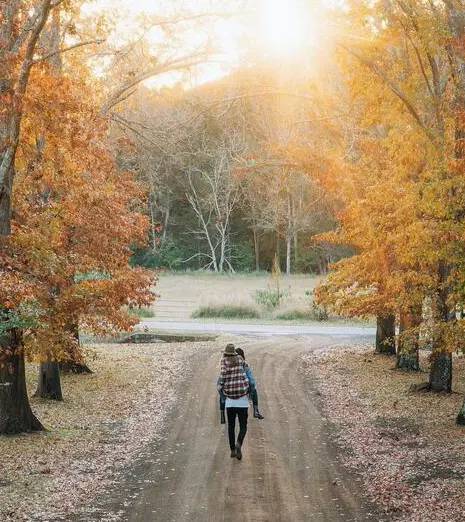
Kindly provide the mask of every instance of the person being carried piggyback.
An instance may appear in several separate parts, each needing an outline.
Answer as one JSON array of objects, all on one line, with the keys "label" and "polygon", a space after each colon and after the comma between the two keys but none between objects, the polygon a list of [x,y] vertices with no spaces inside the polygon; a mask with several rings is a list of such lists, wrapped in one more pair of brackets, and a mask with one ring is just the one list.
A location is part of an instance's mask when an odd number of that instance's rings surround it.
[{"label": "person being carried piggyback", "polygon": [[[231,457],[241,460],[242,456],[242,446],[247,430],[249,398],[252,400],[254,409],[254,417],[260,419],[264,418],[260,413],[258,407],[258,397],[255,380],[250,366],[245,361],[244,351],[238,347],[237,350],[233,344],[228,344],[225,349],[220,365],[220,375],[218,379],[217,386],[220,397],[220,403],[221,423],[225,424],[225,409],[228,420],[228,433],[231,452]],[[239,424],[239,433],[236,443],[235,434],[236,417],[238,418]]]}]

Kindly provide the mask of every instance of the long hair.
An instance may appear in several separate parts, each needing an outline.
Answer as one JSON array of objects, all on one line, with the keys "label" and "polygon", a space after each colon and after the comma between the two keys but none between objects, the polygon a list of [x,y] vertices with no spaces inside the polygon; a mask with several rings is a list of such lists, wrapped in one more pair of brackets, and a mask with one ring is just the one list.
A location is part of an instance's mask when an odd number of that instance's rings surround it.
[{"label": "long hair", "polygon": [[239,348],[236,348],[236,353],[239,355],[245,360],[245,355],[243,349]]}]

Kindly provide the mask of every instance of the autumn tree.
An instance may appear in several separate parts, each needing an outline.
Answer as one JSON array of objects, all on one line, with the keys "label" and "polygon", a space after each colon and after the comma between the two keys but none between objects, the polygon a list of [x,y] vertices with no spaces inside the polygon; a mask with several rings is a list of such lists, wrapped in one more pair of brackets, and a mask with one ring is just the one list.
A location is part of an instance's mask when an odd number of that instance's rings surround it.
[{"label": "autumn tree", "polygon": [[23,112],[24,100],[34,62],[37,45],[41,34],[55,5],[51,0],[32,2],[20,2],[16,0],[4,0],[0,5],[0,104],[1,108],[0,119],[0,233],[2,244],[2,268],[3,289],[7,290],[2,297],[2,316],[0,336],[1,358],[0,377],[0,433],[40,430],[42,426],[32,413],[27,398],[24,368],[24,354],[22,348],[22,332],[23,320],[18,308],[22,303],[22,299],[12,299],[8,289],[23,289],[26,297],[32,293],[30,286],[23,282],[11,257],[5,253],[10,240],[11,228],[12,195],[15,175],[15,161],[20,135]]},{"label": "autumn tree", "polygon": [[[42,289],[36,297],[42,316],[40,328],[34,329],[26,338],[29,356],[54,362],[79,360],[80,353],[75,333],[75,325],[100,335],[127,329],[137,321],[123,310],[123,306],[148,304],[153,298],[150,288],[153,278],[151,273],[129,267],[130,245],[145,241],[148,220],[137,211],[145,204],[142,187],[137,184],[130,173],[120,171],[115,165],[106,135],[107,125],[91,102],[91,96],[86,85],[49,74],[46,68],[38,74],[30,90],[30,105],[23,131],[41,136],[43,147],[39,160],[33,147],[22,146],[20,150],[28,161],[24,171],[18,171],[15,229],[13,244],[19,243],[27,252],[35,252],[40,244],[36,256],[35,276]],[[65,121],[58,117],[64,112],[68,115]],[[46,82],[50,89],[43,89]]]},{"label": "autumn tree", "polygon": [[[7,2],[2,12],[1,60],[4,65],[2,85],[1,154],[1,187],[2,275],[0,292],[2,307],[2,345],[0,379],[0,434],[41,429],[28,404],[24,373],[24,357],[55,364],[79,353],[76,343],[76,324],[99,333],[129,328],[135,321],[124,310],[125,305],[149,303],[153,296],[150,289],[153,282],[152,274],[129,268],[130,246],[146,236],[146,219],[138,212],[143,200],[142,190],[131,175],[116,169],[107,138],[107,124],[83,80],[74,82],[55,72],[57,55],[84,46],[86,42],[73,43],[69,48],[52,48],[58,18],[57,9],[60,3],[45,2],[31,3]],[[43,376],[56,378],[56,371]]]},{"label": "autumn tree", "polygon": [[[340,46],[345,70],[350,71],[347,84],[357,120],[355,126],[357,137],[347,164],[351,169],[350,181],[354,187],[353,199],[348,199],[337,236],[357,247],[358,253],[353,259],[337,265],[323,294],[336,304],[344,303],[355,313],[360,303],[374,298],[388,314],[399,314],[402,333],[399,346],[413,352],[412,358],[398,352],[398,364],[416,367],[417,333],[423,304],[428,297],[433,315],[430,389],[437,391],[450,391],[452,370],[451,352],[457,347],[454,333],[462,327],[455,319],[455,306],[461,299],[457,285],[461,279],[459,267],[463,240],[456,231],[460,227],[463,189],[461,142],[462,55],[459,43],[463,22],[463,8],[456,3],[377,2],[353,5],[350,10],[351,34]],[[405,342],[407,329],[414,335],[412,342]],[[376,307],[370,305],[364,312],[380,313]],[[370,258],[376,263],[371,266],[366,263]],[[359,32],[354,36],[353,27]]]}]

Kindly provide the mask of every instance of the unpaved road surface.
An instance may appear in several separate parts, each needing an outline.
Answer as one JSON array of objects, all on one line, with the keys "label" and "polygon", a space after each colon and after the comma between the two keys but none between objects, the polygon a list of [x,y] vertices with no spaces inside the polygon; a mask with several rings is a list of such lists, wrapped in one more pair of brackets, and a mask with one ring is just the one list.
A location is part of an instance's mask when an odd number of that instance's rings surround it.
[{"label": "unpaved road surface", "polygon": [[[119,513],[119,520],[135,522],[162,521],[230,522],[378,521],[382,518],[363,502],[357,479],[338,465],[336,451],[328,436],[329,426],[318,410],[318,395],[301,368],[301,355],[310,350],[350,341],[346,339],[314,336],[310,338],[293,337],[271,338],[239,338],[235,344],[243,347],[257,378],[261,408],[266,420],[254,420],[249,409],[249,429],[243,448],[243,461],[230,458],[225,426],[220,426],[215,387],[220,353],[215,350],[199,354],[193,364],[193,376],[187,377],[163,441],[154,446],[148,455],[128,471],[127,483],[119,486],[105,512]],[[104,517],[100,512],[99,520],[114,520]],[[94,520],[89,516],[81,520]]]}]

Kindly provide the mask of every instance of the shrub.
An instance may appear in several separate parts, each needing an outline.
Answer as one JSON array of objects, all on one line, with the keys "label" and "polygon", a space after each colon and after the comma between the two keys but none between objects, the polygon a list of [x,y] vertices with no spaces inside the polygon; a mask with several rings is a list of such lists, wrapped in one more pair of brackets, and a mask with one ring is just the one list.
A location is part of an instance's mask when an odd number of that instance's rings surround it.
[{"label": "shrub", "polygon": [[260,317],[258,312],[254,308],[244,305],[232,305],[226,304],[224,305],[210,305],[201,307],[195,311],[192,315],[193,318],[224,318],[255,319]]},{"label": "shrub", "polygon": [[285,294],[278,289],[273,289],[269,288],[264,290],[257,290],[255,294],[255,300],[259,305],[264,306],[268,310],[273,310],[279,306]]},{"label": "shrub", "polygon": [[315,303],[312,303],[312,307],[311,314],[315,320],[320,321],[324,321],[328,320],[329,316],[328,312],[327,312],[326,308]]},{"label": "shrub", "polygon": [[313,303],[310,309],[294,309],[283,312],[276,316],[276,319],[281,320],[295,320],[318,321],[325,321],[329,319],[328,313],[325,308]]},{"label": "shrub", "polygon": [[151,269],[162,268],[168,268],[171,270],[176,270],[183,267],[182,261],[184,257],[184,253],[180,247],[171,239],[166,239],[156,250],[148,249],[135,249],[130,263],[134,266],[140,266]]}]

